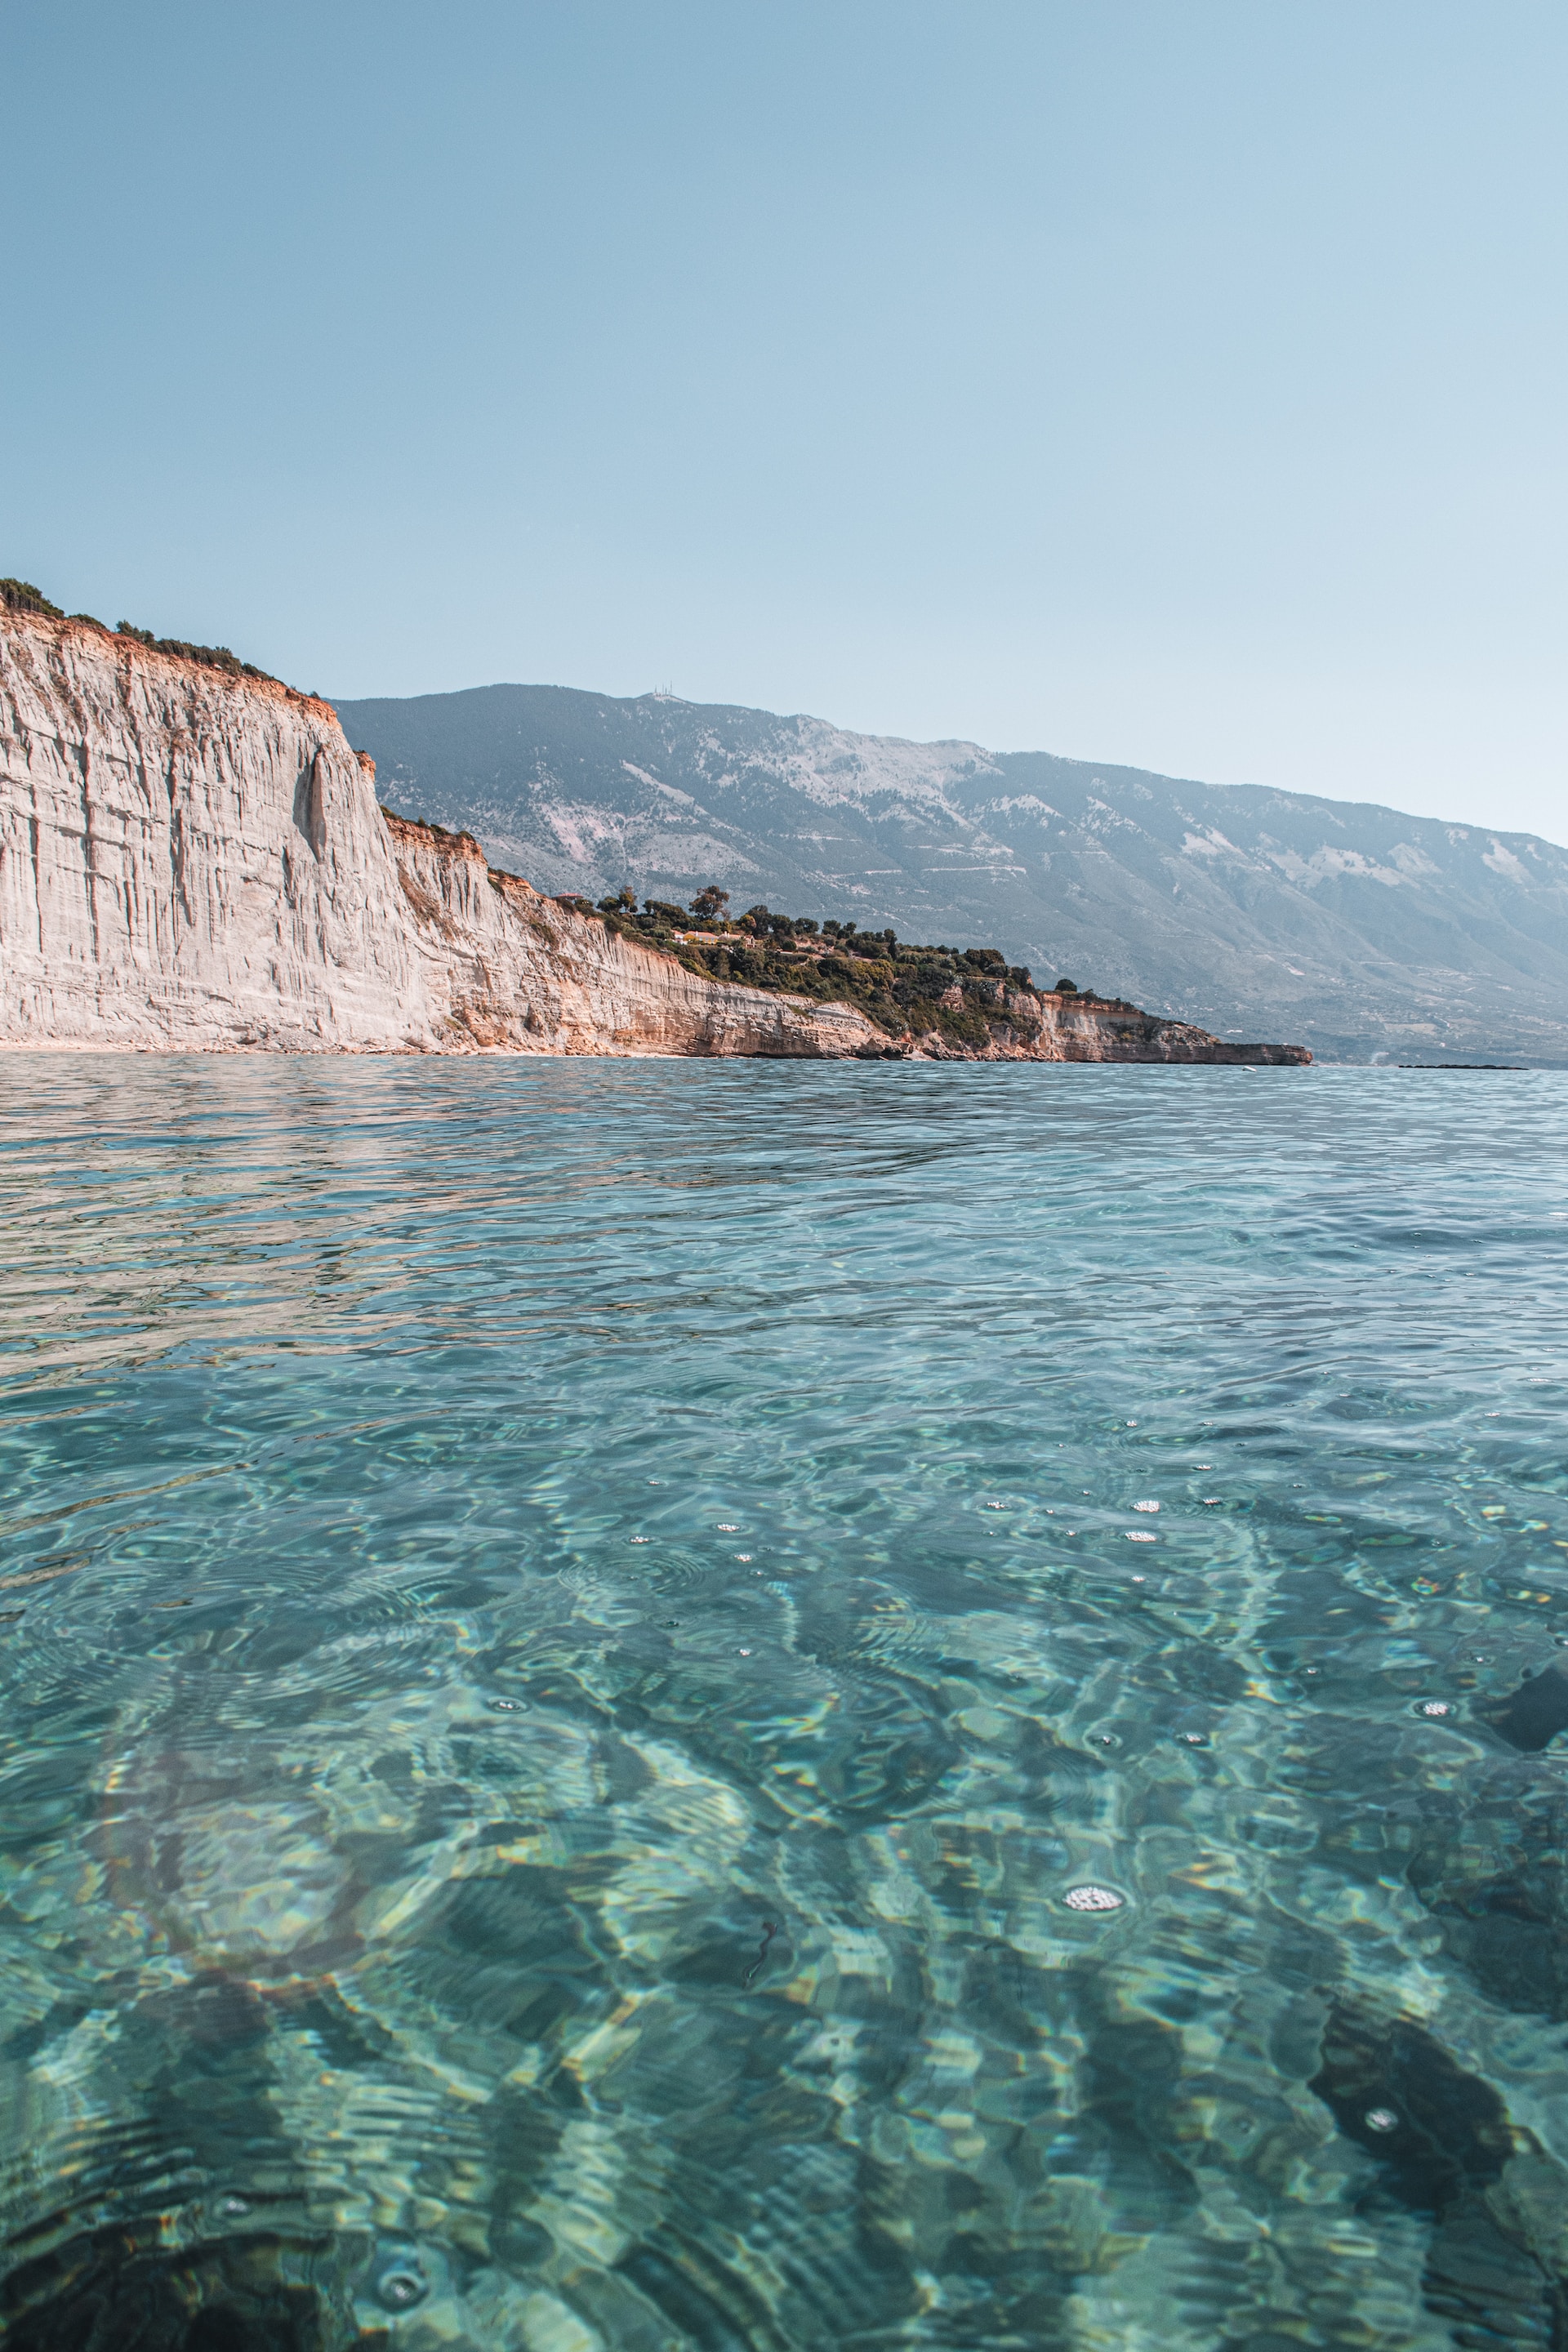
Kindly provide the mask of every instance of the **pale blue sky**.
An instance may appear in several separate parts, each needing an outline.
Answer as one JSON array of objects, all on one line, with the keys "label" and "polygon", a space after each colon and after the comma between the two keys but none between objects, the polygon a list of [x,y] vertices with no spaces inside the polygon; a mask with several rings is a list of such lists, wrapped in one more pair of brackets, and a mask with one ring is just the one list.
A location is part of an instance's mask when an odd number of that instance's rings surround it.
[{"label": "pale blue sky", "polygon": [[265,6],[10,0],[0,11],[6,129],[1,561],[72,607],[226,643],[303,685],[345,695],[401,694],[513,678],[807,709],[853,726],[1133,761],[1221,782],[1258,780],[1568,835],[1568,698],[1563,667],[1568,9],[1525,0],[786,0]]}]

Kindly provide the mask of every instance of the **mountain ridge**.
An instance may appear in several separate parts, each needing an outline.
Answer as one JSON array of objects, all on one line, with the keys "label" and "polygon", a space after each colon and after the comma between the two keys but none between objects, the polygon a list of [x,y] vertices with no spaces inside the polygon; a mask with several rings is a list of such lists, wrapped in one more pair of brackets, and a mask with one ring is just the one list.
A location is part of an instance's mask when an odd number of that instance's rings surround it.
[{"label": "mountain ridge", "polygon": [[677,908],[674,922],[554,901],[489,861],[475,836],[403,818],[377,803],[373,756],[351,750],[332,707],[244,666],[226,648],[189,646],[61,612],[27,583],[0,583],[0,1045],[42,1049],[746,1055],[822,1058],[1300,1064],[1301,1048],[1224,1044],[1197,1028],[1073,992],[1040,993],[992,952],[952,960],[802,927],[709,924],[693,942]]},{"label": "mountain ridge", "polygon": [[1256,784],[1217,785],[1044,752],[995,753],[961,738],[927,744],[837,728],[826,720],[658,695],[616,698],[577,688],[499,685],[434,696],[339,700],[344,728],[376,758],[384,794],[437,822],[473,830],[494,856],[550,889],[679,898],[713,880],[741,906],[753,898],[935,937],[942,929],[988,940],[1047,983],[1058,971],[1212,1030],[1298,1035],[1328,1059],[1502,1058],[1568,1064],[1568,852],[1534,835]]}]

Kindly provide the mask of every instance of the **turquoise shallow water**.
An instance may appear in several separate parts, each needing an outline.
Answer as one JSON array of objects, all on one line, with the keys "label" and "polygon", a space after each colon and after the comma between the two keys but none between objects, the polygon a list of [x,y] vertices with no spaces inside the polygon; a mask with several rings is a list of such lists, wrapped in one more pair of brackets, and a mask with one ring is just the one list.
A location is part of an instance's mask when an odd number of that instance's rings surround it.
[{"label": "turquoise shallow water", "polygon": [[1568,1539],[1563,1408],[1568,1269],[1568,1079],[1545,1074],[13,1058],[3,1065],[0,2043],[4,2341],[38,2352],[386,2346],[785,2352],[826,2347],[1428,2347],[1568,2341],[1568,1896],[1563,1883]]}]

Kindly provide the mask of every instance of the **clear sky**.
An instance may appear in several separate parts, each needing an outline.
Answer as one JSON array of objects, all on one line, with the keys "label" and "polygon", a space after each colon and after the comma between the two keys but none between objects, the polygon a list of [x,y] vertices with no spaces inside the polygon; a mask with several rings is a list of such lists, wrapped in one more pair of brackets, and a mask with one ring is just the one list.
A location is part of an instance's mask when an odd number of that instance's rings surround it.
[{"label": "clear sky", "polygon": [[1130,761],[1218,782],[1261,781],[1568,836],[1568,679],[1564,678],[1568,8],[1548,0],[509,0],[163,5],[162,0],[0,5],[5,126],[0,562],[71,607],[233,646],[299,684],[341,695],[407,694],[510,678],[805,709],[865,729]]}]

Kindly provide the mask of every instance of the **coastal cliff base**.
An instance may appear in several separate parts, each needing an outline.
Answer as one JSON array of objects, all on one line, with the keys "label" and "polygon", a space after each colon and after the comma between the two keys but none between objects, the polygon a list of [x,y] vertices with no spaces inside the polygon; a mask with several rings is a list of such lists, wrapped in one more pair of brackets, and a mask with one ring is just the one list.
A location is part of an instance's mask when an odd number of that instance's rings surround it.
[{"label": "coastal cliff base", "polygon": [[599,918],[490,868],[477,841],[381,809],[371,761],[350,749],[331,706],[269,679],[205,664],[98,625],[0,609],[0,1045],[168,1050],[583,1054],[1147,1062],[1307,1062],[1303,1048],[1223,1043],[1193,1027],[1096,1000],[988,983],[976,989],[974,1043],[959,1047],[938,1033],[894,1034],[855,1007],[711,979]]}]

